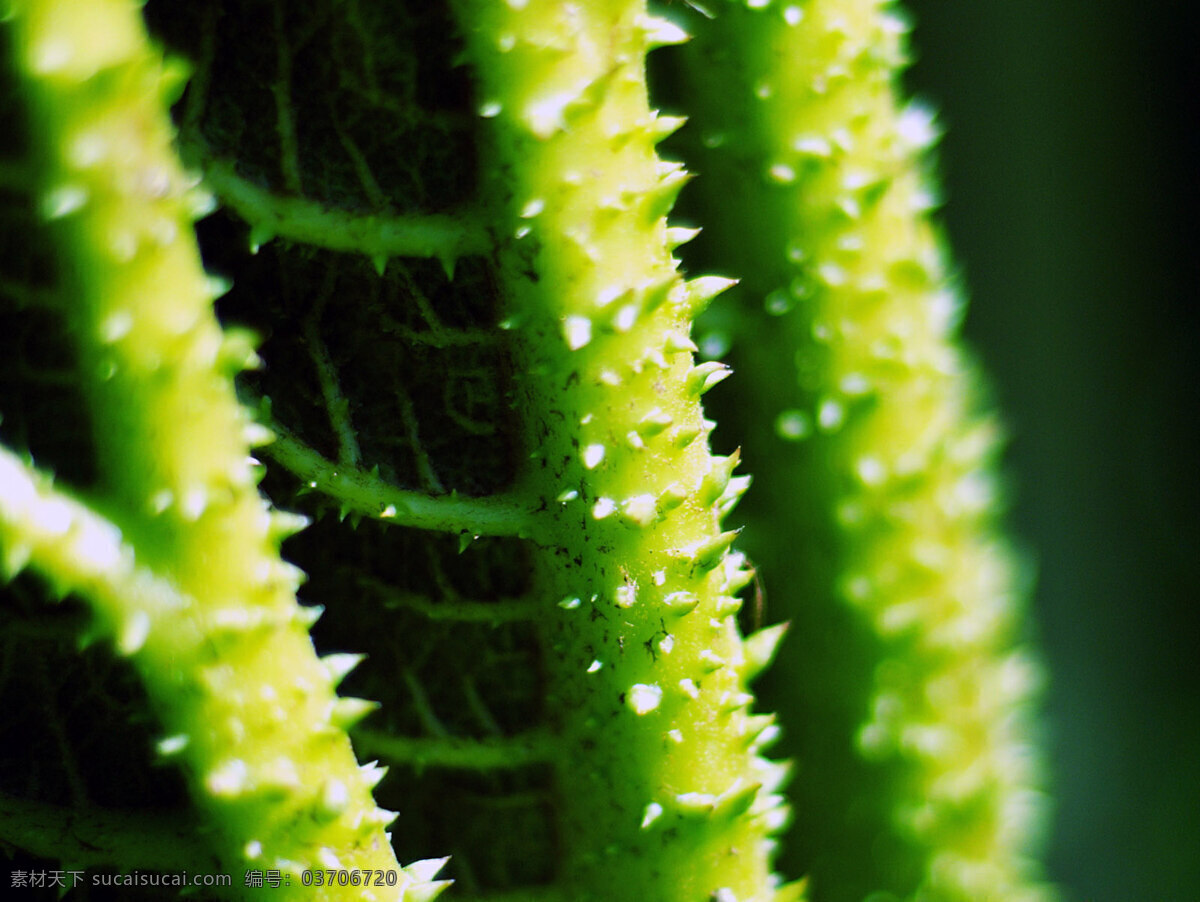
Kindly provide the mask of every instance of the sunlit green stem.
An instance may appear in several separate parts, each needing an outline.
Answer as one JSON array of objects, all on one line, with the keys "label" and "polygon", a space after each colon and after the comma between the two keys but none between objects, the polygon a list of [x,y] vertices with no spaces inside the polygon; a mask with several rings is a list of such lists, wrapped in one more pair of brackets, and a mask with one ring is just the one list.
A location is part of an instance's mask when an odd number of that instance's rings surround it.
[{"label": "sunlit green stem", "polygon": [[746,455],[758,462],[759,491],[749,517],[774,609],[795,620],[802,647],[774,674],[777,698],[800,712],[793,747],[810,776],[795,788],[796,808],[813,827],[799,830],[790,863],[813,873],[815,899],[855,902],[877,891],[912,900],[1048,899],[1029,856],[1039,804],[1034,737],[1028,721],[1038,670],[1017,632],[1020,603],[1012,555],[996,530],[997,493],[992,472],[998,439],[993,418],[978,413],[978,375],[956,339],[960,300],[930,211],[937,200],[925,174],[924,154],[938,135],[930,113],[918,104],[903,105],[894,82],[906,58],[905,23],[884,0],[814,0],[801,4],[729,1],[680,53],[679,77],[692,103],[687,155],[703,174],[691,203],[706,230],[694,247],[703,258],[741,276],[731,358],[750,400],[728,420],[743,419]]},{"label": "sunlit green stem", "polygon": [[465,0],[453,3],[479,87],[480,111],[487,121],[481,180],[499,211],[501,282],[519,376],[517,407],[533,454],[523,480],[538,496],[551,525],[534,560],[536,596],[554,599],[537,622],[546,657],[549,718],[558,730],[555,764],[561,886],[577,902],[635,899],[650,902],[693,902],[704,899],[766,900],[793,898],[799,889],[778,890],[771,875],[769,836],[784,820],[777,793],[785,769],[757,756],[760,722],[748,715],[744,648],[734,620],[737,590],[747,579],[727,552],[735,534],[721,531],[719,521],[744,485],[729,479],[734,460],[714,458],[706,443],[699,396],[727,374],[721,367],[693,366],[689,328],[696,311],[728,281],[703,279],[685,283],[677,274],[665,217],[688,175],[657,157],[654,145],[679,123],[656,116],[647,103],[644,57],[654,47],[684,37],[671,23],[648,16],[644,3],[630,0],[569,4],[546,0],[510,4]]},{"label": "sunlit green stem", "polygon": [[[84,388],[92,416],[99,475],[98,493],[125,535],[84,530],[89,518],[36,492],[29,511],[60,511],[58,520],[25,524],[79,542],[71,555],[60,547],[56,568],[90,566],[102,573],[157,574],[157,580],[118,595],[102,580],[81,587],[140,676],[166,732],[159,751],[182,762],[217,856],[229,874],[254,866],[276,868],[294,878],[280,898],[309,897],[299,878],[306,867],[399,869],[383,830],[393,815],[375,808],[369,776],[358,769],[344,729],[371,708],[360,700],[335,697],[336,673],[316,656],[306,628],[312,621],[295,599],[300,573],[279,558],[279,542],[296,524],[272,513],[257,493],[249,443],[261,436],[235,398],[232,378],[252,357],[242,337],[223,334],[211,307],[217,289],[202,268],[191,223],[208,208],[175,158],[168,109],[180,82],[179,68],[168,66],[146,38],[139,4],[130,0],[97,0],[68,4],[45,0],[11,3],[15,71],[28,111],[36,171],[35,190],[46,227],[58,250],[67,324],[77,343]],[[426,867],[399,877],[400,887],[423,884],[426,896],[437,890]],[[23,528],[4,547],[37,546]],[[360,888],[348,888],[343,898],[366,898]],[[136,567],[121,542],[136,550]]]}]

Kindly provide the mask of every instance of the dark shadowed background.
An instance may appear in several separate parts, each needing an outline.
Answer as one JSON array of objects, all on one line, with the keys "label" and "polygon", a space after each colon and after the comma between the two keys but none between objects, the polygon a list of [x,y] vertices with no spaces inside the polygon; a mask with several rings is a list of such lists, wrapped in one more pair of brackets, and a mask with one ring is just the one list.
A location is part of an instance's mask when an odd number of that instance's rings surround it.
[{"label": "dark shadowed background", "polygon": [[907,85],[940,106],[947,131],[941,154],[946,222],[972,297],[965,331],[990,373],[1013,436],[1008,456],[1015,533],[1037,561],[1036,615],[1050,672],[1046,707],[1057,805],[1048,866],[1073,902],[1185,902],[1200,899],[1200,505],[1197,446],[1200,376],[1196,303],[1197,113],[1190,86],[1197,84],[1196,31],[1170,13],[1166,2],[1128,3],[1111,0],[910,1],[918,60]]}]

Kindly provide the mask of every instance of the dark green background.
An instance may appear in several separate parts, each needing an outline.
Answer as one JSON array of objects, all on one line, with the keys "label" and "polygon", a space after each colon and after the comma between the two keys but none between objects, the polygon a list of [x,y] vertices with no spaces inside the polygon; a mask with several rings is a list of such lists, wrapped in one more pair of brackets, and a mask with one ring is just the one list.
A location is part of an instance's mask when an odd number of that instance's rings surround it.
[{"label": "dark green background", "polygon": [[1049,868],[1073,902],[1185,902],[1200,899],[1200,568],[1196,426],[1200,380],[1197,320],[1196,177],[1196,28],[1180,18],[1187,5],[1056,0],[912,0],[918,63],[908,79],[910,88],[934,100],[948,129],[941,152],[948,229],[972,295],[965,331],[988,368],[1013,435],[1008,458],[1015,530],[1038,564],[1036,616],[1051,673],[1046,705],[1056,805]]}]

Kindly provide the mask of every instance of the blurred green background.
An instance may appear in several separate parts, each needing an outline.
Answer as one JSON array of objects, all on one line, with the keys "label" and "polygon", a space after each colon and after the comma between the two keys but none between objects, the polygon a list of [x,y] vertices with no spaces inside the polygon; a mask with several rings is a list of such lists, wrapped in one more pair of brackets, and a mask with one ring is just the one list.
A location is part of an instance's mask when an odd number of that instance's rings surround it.
[{"label": "blurred green background", "polygon": [[1193,223],[1197,208],[1197,30],[1178,18],[1179,4],[1072,0],[910,0],[918,60],[907,86],[936,103],[948,130],[941,151],[946,223],[972,297],[965,331],[990,373],[1013,436],[1008,456],[1014,530],[1038,566],[1035,614],[1050,672],[1046,706],[1052,774],[1058,800],[1049,855],[1050,872],[1074,902],[1186,902],[1200,899],[1200,547],[1196,440],[1200,387],[1196,292],[1198,270]]}]

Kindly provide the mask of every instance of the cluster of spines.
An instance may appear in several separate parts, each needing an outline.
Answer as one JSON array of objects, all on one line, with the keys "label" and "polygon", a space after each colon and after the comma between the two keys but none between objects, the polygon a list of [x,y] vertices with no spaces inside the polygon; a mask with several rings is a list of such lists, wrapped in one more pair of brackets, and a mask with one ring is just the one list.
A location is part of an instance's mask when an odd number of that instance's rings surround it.
[{"label": "cluster of spines", "polygon": [[938,135],[932,116],[920,105],[899,106],[894,81],[905,60],[903,19],[882,0],[815,0],[809,3],[729,2],[693,53],[690,76],[736,81],[741,101],[694,111],[704,145],[717,157],[724,143],[736,149],[718,170],[747,180],[765,240],[751,243],[724,231],[716,241],[738,242],[729,253],[739,267],[757,274],[750,302],[781,321],[769,331],[791,337],[746,353],[775,354],[797,377],[775,412],[781,439],[809,439],[816,449],[803,458],[822,470],[809,481],[827,493],[827,531],[837,552],[837,584],[828,588],[861,611],[881,645],[869,709],[857,737],[860,752],[898,775],[877,800],[880,833],[900,836],[922,892],[948,899],[1050,898],[1025,856],[1038,794],[1027,717],[1038,670],[1016,638],[1017,599],[1011,554],[995,532],[996,493],[991,474],[997,441],[995,424],[975,413],[977,375],[954,341],[959,304],[929,212],[937,199],[924,173],[924,156]]},{"label": "cluster of spines", "polygon": [[[561,318],[562,337],[570,351],[583,351],[599,336],[630,334],[668,299],[675,315],[672,329],[650,328],[655,339],[634,351],[625,371],[606,365],[594,373],[597,384],[617,389],[652,369],[682,384],[686,398],[697,398],[729,373],[718,363],[703,364],[680,372],[673,355],[695,351],[685,325],[722,285],[716,279],[699,279],[682,286],[672,273],[648,285],[601,294],[600,313],[572,311]],[[648,528],[662,523],[677,508],[714,510],[724,516],[747,486],[746,477],[731,477],[737,457],[711,459],[701,475],[651,492],[637,491],[594,496],[569,485],[556,495],[562,505],[583,497],[596,521],[618,514],[626,526]],[[723,566],[719,588],[709,584],[695,591],[677,588],[663,593],[662,606],[679,617],[698,609],[703,594],[714,629],[737,611],[736,592],[746,584],[749,572],[729,551],[735,532],[715,532],[674,547],[668,557],[684,565],[687,579],[705,582],[708,574]],[[654,453],[664,444],[678,452],[687,448],[711,426],[684,411],[653,406],[622,435],[584,443],[578,457],[586,472],[613,465],[609,448]],[[486,117],[500,116],[509,102],[517,104],[531,133],[544,140],[582,121],[601,104],[618,68],[576,83],[521,105],[520,100],[488,100],[479,111]],[[759,782],[740,778],[719,793],[681,792],[672,797],[677,809],[684,814],[734,817],[748,811],[779,819],[779,806],[769,803],[783,778],[783,769],[754,758],[751,766],[767,769]],[[618,192],[594,205],[602,214],[647,226],[657,226],[688,178],[679,165],[660,162],[654,187]],[[799,134],[792,142],[793,157],[772,159],[763,174],[775,184],[792,185],[808,159],[824,159],[852,148],[853,134],[837,129],[830,136]],[[230,796],[293,784],[287,764],[276,760],[258,771],[232,758],[208,775],[209,790]],[[694,699],[702,679],[730,667],[743,684],[766,658],[780,631],[772,630],[750,637],[736,666],[711,651],[700,652],[698,672],[679,681],[680,692]],[[229,487],[216,490],[202,480],[185,486],[156,488],[147,504],[157,515],[176,510],[183,523],[199,522]],[[847,373],[811,415],[823,432],[834,433],[847,421],[844,401],[870,390],[856,371]],[[272,614],[232,606],[212,613],[212,632],[237,635],[283,624]],[[854,221],[879,197],[879,183],[848,172],[835,206],[840,215]],[[51,219],[69,217],[90,200],[78,185],[64,184],[48,195],[44,210]],[[682,41],[683,33],[671,23],[642,16],[637,22],[645,48]],[[663,690],[655,683],[633,683],[625,697],[636,715],[650,714],[661,705]],[[679,122],[654,116],[632,128],[609,128],[615,149],[642,131],[661,139]],[[122,342],[138,319],[119,309],[98,324],[102,343]],[[532,234],[547,201],[537,195],[522,205],[514,237],[518,241]],[[260,573],[268,590],[294,592],[298,574],[280,562]],[[370,709],[358,700],[339,700],[332,703],[326,720],[343,728]],[[886,481],[886,464],[876,457],[861,456],[853,472],[869,489]],[[812,271],[825,289],[841,289],[851,277],[847,267],[826,260]],[[756,751],[778,730],[762,717],[744,717],[742,734]],[[320,787],[320,808],[336,817],[346,786],[329,780]],[[129,262],[140,252],[137,235],[114,233],[108,250]],[[582,229],[565,235],[581,258],[594,261],[602,248]],[[253,360],[250,346],[238,337],[218,354],[234,368]],[[538,48],[564,55],[576,49],[568,37],[547,31],[537,36]],[[822,94],[847,74],[847,63],[837,61],[812,81]],[[744,710],[751,700],[742,690],[724,689],[718,707],[730,714]],[[821,342],[854,329],[846,321],[814,323],[813,334]],[[135,628],[126,629],[123,645],[136,652],[150,631],[140,617]],[[774,299],[776,307],[790,306],[813,290],[801,282]],[[353,661],[342,656],[326,661],[325,674],[335,683]],[[788,27],[798,25],[807,9],[791,3],[778,9]],[[509,53],[522,38],[502,30],[492,32],[501,52]],[[663,805],[651,801],[643,813],[642,826],[648,829],[661,820]],[[866,242],[848,234],[838,241],[838,251],[854,255]],[[180,753],[188,746],[185,733],[164,739],[163,752]],[[861,279],[861,287],[875,294],[884,288],[885,277],[872,274]],[[666,229],[668,249],[693,236],[690,230]],[[618,609],[638,602],[625,585],[613,593]],[[853,498],[840,508],[849,527],[862,512]],[[160,244],[169,243],[170,229],[158,223],[146,234]],[[275,519],[266,530],[276,539],[296,524]],[[855,573],[846,582],[851,597],[870,576]],[[754,87],[757,98],[770,99],[775,87],[765,80]],[[266,438],[248,421],[247,443]],[[724,886],[712,894],[724,902],[737,896]],[[920,124],[914,117],[900,133],[917,135]],[[236,470],[230,484],[237,489],[245,471]],[[208,681],[220,686],[227,674],[210,674]],[[425,862],[412,866],[428,879]],[[750,9],[764,9],[772,4],[750,2]],[[936,272],[937,261],[919,263]],[[62,59],[47,50],[42,59]],[[527,5],[510,0],[513,11]],[[843,22],[833,30],[850,33]],[[559,604],[568,611],[580,605]]]},{"label": "cluster of spines", "polygon": [[[711,299],[733,283],[717,276],[681,281],[670,251],[696,234],[664,220],[690,176],[680,164],[659,160],[654,148],[683,122],[651,111],[646,103],[644,57],[650,49],[686,39],[674,23],[646,16],[635,1],[580,7],[531,0],[504,4],[456,3],[492,136],[484,164],[484,183],[493,186],[505,243],[501,266],[529,434],[542,436],[525,478],[530,489],[548,500],[552,525],[539,531],[539,590],[557,599],[558,616],[541,618],[551,688],[549,718],[558,725],[562,885],[580,899],[609,898],[618,891],[649,899],[787,899],[801,893],[799,885],[779,888],[770,874],[771,839],[788,817],[779,791],[788,769],[758,756],[779,730],[770,717],[750,715],[746,681],[770,656],[783,631],[774,628],[743,642],[736,627],[737,594],[753,577],[743,558],[730,550],[737,531],[720,531],[719,522],[749,485],[748,477],[732,475],[739,456],[712,457],[704,440],[713,425],[702,417],[699,398],[730,374],[721,363],[694,363],[690,324]],[[738,867],[711,866],[734,847],[740,856]]]},{"label": "cluster of spines", "polygon": [[[266,702],[262,715],[229,718],[239,734],[246,721],[282,722],[288,718],[272,685],[259,686],[260,699],[248,700],[243,676],[227,667],[242,643],[280,645],[269,636],[295,625],[306,631],[319,609],[280,610],[271,600],[294,594],[303,574],[277,558],[279,542],[304,524],[301,517],[250,508],[240,518],[247,532],[267,536],[271,552],[255,568],[251,585],[262,589],[265,607],[230,603],[195,614],[195,627],[220,655],[216,662],[197,668],[194,677],[201,692],[233,710]],[[120,374],[129,385],[167,371],[179,379],[183,370],[202,379],[213,373],[218,393],[237,371],[258,364],[250,335],[230,332],[214,345],[211,330],[205,334],[204,311],[228,286],[203,277],[197,303],[181,314],[177,306],[164,305],[159,312],[175,320],[165,325],[136,307],[103,309],[93,316],[104,383]],[[161,485],[131,487],[133,513],[167,525],[170,542],[185,541],[191,528],[229,512],[238,491],[252,487],[257,468],[233,465],[215,479],[194,473],[213,456],[205,454],[196,466],[172,474],[150,465],[145,472],[163,478]],[[69,159],[85,177],[78,183],[63,183],[47,192],[42,207],[48,221],[77,223],[89,206],[105,202],[106,163],[143,148],[114,146],[102,120],[69,139]],[[283,756],[257,761],[247,755],[222,757],[201,773],[200,785],[218,805],[287,798],[294,805],[302,781],[294,760]],[[154,271],[158,250],[175,248],[182,223],[139,206],[136,199],[107,217],[117,227],[101,236],[100,252],[110,265]],[[605,328],[623,333],[668,298],[686,323],[727,281],[702,278],[682,287],[673,274],[641,293],[641,310],[623,302]],[[662,164],[658,186],[649,191],[624,193],[606,209],[633,213],[652,226],[658,223],[687,179],[677,165]],[[108,611],[121,653],[139,658],[156,639],[156,626],[146,611],[118,608]],[[692,492],[708,507],[724,496],[721,509],[728,511],[748,482],[744,477],[730,481],[735,459],[717,461]],[[665,429],[671,446],[683,450],[712,424],[673,426],[670,415],[650,411],[643,430],[631,429],[626,438],[637,449]],[[68,33],[32,49],[43,70],[88,81],[100,63],[74,73]],[[699,577],[722,562],[734,534],[727,532],[679,550],[678,557],[691,560],[690,574]],[[314,730],[313,738],[335,738],[373,707],[358,699],[334,699],[325,708],[326,729]],[[344,813],[350,791],[341,779],[321,781],[310,814],[315,821],[331,821]],[[646,367],[669,368],[668,356],[695,350],[684,330],[669,330],[660,349],[650,348],[630,368],[636,374]],[[723,817],[740,814],[758,788],[756,784],[716,795],[708,813]],[[162,738],[158,750],[165,758],[197,758],[198,741],[182,729]],[[687,394],[696,398],[728,374],[711,366],[695,367],[686,378]],[[235,405],[231,411],[244,446],[264,443],[271,435]],[[192,218],[209,213],[213,201],[191,183],[182,198]],[[350,826],[370,830],[388,825],[388,812],[359,811]],[[247,862],[258,865],[273,845],[251,837],[241,848]],[[690,492],[674,486],[658,500],[658,518],[681,503]],[[680,793],[679,811],[694,813],[705,808],[705,793]],[[333,685],[354,660],[346,655],[322,662]],[[162,352],[164,332],[180,346],[199,337],[175,362]],[[719,613],[726,618],[737,610],[732,570]],[[621,505],[630,520],[645,521],[645,499],[633,498]],[[653,41],[672,33],[670,24],[646,20],[642,26]],[[723,705],[731,714],[750,703],[747,694],[726,692]],[[166,183],[153,185],[153,200],[178,200],[181,192]],[[679,121],[658,116],[651,128],[659,140],[679,125]],[[160,104],[166,106],[181,77],[173,68]],[[329,846],[317,851],[320,863],[332,867],[337,858]],[[691,236],[690,230],[674,230],[667,240],[672,247]],[[178,459],[181,446],[156,456],[167,463]],[[366,789],[382,773],[368,766]],[[277,858],[271,863],[293,870],[299,863]],[[127,440],[120,451],[137,454],[136,441]],[[156,174],[160,182],[172,176],[168,166]],[[180,607],[191,607],[196,599],[180,596]],[[532,205],[525,205],[525,219],[537,215]],[[708,661],[705,670],[719,669],[723,663]],[[580,104],[567,104],[563,110],[569,114]],[[605,376],[614,386],[622,376]],[[170,402],[158,408],[171,414]]]},{"label": "cluster of spines", "polygon": [[[375,807],[370,792],[383,773],[371,764],[359,769],[344,731],[375,706],[358,699],[336,697],[335,686],[357,660],[349,655],[317,659],[307,632],[320,609],[299,607],[294,595],[304,575],[279,557],[280,542],[305,524],[303,518],[270,510],[255,490],[259,471],[248,453],[271,437],[236,401],[231,377],[257,361],[251,337],[240,331],[221,332],[211,304],[227,287],[203,273],[191,223],[212,209],[211,199],[182,171],[172,151],[168,107],[179,91],[182,70],[149,47],[137,3],[109,0],[74,5],[30,0],[12,4],[15,56],[38,150],[40,210],[59,247],[69,321],[78,337],[84,386],[94,412],[101,475],[97,502],[107,519],[31,480],[23,504],[34,520],[4,524],[5,570],[10,575],[28,561],[61,590],[77,590],[93,603],[99,627],[138,670],[167,730],[157,752],[182,762],[223,863],[235,873],[247,867],[275,867],[294,876],[292,894],[306,892],[298,879],[306,867],[398,870],[385,829],[395,815]],[[410,865],[390,896],[430,900],[446,883],[433,880],[440,862]],[[348,889],[355,898],[380,898],[374,889]]]},{"label": "cluster of spines", "polygon": [[[95,607],[98,625],[93,638],[108,635],[120,655],[137,658],[163,621],[185,619],[194,603],[169,580],[138,564],[136,549],[124,540],[121,529],[70,494],[53,487],[52,480],[7,450],[0,450],[0,543],[4,549],[2,577],[12,579],[28,566],[46,579],[57,598],[72,592],[85,596]],[[357,804],[356,796],[375,787],[387,772],[373,761],[358,768],[351,785],[335,774],[326,777],[305,796],[296,763],[285,756],[262,761],[225,757],[202,774],[205,793],[231,804],[247,800],[283,804],[306,821],[327,825],[342,820],[356,841],[369,842],[394,819],[396,813]],[[240,856],[246,867],[277,868],[298,883],[310,867],[344,868],[334,846],[316,846],[310,859],[294,860],[279,856],[276,842],[259,840],[249,828]],[[344,731],[374,706],[355,698],[334,698],[327,704],[326,729],[311,731],[312,744],[338,742]],[[428,902],[448,884],[434,879],[445,859],[415,862],[402,870],[405,902]],[[197,683],[203,690],[236,706],[237,696],[250,690],[233,670],[214,663],[199,673]],[[213,625],[205,638],[215,643],[227,629],[240,634],[269,626],[240,609],[209,612]],[[332,654],[319,659],[319,670],[332,690],[362,660],[360,655]],[[165,762],[186,757],[194,736],[177,731],[158,740],[157,753]],[[281,705],[256,715],[276,724],[285,724],[292,713]],[[317,608],[297,608],[293,619],[306,631],[314,620]],[[278,700],[278,687],[265,682],[257,688],[260,695]]]}]

